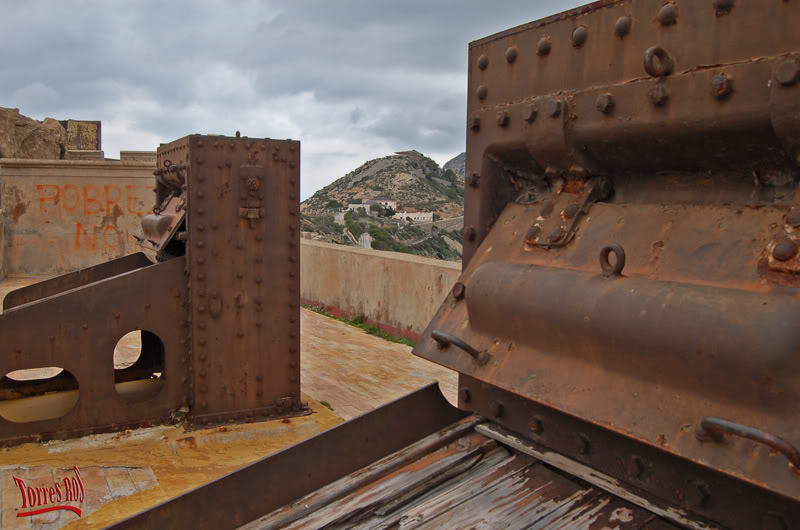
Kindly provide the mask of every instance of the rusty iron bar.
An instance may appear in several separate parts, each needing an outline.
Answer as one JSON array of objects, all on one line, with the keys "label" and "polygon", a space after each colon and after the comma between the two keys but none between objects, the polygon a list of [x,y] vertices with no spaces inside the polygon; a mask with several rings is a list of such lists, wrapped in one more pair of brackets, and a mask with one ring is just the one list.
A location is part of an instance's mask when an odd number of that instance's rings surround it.
[{"label": "rusty iron bar", "polygon": [[[452,406],[441,393],[438,384],[434,383],[412,393],[245,467],[113,525],[117,529],[162,528],[181,527],[199,530],[236,528],[273,511],[317,489],[368,465],[422,438],[466,417],[466,413]],[[252,492],[258,492],[256,501]]]},{"label": "rusty iron bar", "polygon": [[696,438],[701,441],[712,441],[718,443],[725,443],[725,433],[749,439],[765,445],[785,456],[789,461],[793,469],[796,473],[800,472],[800,450],[783,438],[771,434],[754,427],[744,425],[725,419],[714,417],[704,417],[698,425],[695,431]]},{"label": "rusty iron bar", "polygon": [[479,365],[484,365],[489,361],[490,355],[485,351],[479,351],[464,341],[455,336],[439,331],[435,330],[431,332],[431,336],[440,346],[445,347],[451,345],[455,346],[471,356]]}]

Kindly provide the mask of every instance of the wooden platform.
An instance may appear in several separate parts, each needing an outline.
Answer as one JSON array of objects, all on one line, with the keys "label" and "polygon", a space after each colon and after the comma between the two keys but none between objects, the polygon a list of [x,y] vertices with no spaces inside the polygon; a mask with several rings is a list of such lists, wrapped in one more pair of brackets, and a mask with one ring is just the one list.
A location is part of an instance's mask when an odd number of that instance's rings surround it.
[{"label": "wooden platform", "polygon": [[[677,528],[650,512],[606,491],[578,480],[492,437],[492,430],[481,429],[481,419],[473,416],[413,444],[364,469],[357,471],[243,527],[248,530],[337,528],[374,529],[502,528],[595,529],[607,528],[664,530]],[[446,440],[437,446],[436,440]]]}]

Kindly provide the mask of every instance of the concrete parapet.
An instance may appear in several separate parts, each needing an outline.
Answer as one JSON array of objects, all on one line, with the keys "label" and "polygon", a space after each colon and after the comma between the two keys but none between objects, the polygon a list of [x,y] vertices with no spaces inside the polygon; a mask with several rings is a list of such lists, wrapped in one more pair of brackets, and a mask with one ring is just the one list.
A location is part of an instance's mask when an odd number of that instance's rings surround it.
[{"label": "concrete parapet", "polygon": [[6,251],[5,225],[4,220],[4,212],[0,207],[0,280],[4,279],[6,275],[5,259]]},{"label": "concrete parapet", "polygon": [[140,233],[141,218],[152,209],[155,198],[154,163],[96,160],[36,160],[0,159],[0,206],[4,211],[6,246],[6,273],[11,274],[58,274],[68,272],[120,257],[138,250],[134,236]]},{"label": "concrete parapet", "polygon": [[324,305],[329,312],[350,315],[363,314],[367,319],[393,331],[407,336],[418,337],[424,330],[462,272],[460,263],[425,258],[408,254],[362,249],[301,239],[301,296],[305,302]]}]

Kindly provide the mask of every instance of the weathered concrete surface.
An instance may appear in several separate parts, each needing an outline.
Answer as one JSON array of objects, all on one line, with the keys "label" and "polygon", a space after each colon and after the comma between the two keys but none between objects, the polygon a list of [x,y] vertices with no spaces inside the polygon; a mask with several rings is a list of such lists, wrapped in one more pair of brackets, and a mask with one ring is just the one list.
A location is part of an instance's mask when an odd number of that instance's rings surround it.
[{"label": "weathered concrete surface", "polygon": [[134,235],[140,234],[141,218],[152,208],[154,200],[154,164],[144,162],[41,160],[0,159],[0,206],[5,212],[5,249],[7,274],[58,274],[73,271],[137,251]]},{"label": "weathered concrete surface", "polygon": [[4,212],[2,208],[0,208],[0,281],[6,277],[5,252],[5,233]]},{"label": "weathered concrete surface", "polygon": [[362,249],[301,239],[301,296],[305,302],[322,304],[330,311],[339,310],[348,314],[363,314],[370,320],[402,333],[413,336],[421,334],[460,275],[460,264],[399,253]]}]

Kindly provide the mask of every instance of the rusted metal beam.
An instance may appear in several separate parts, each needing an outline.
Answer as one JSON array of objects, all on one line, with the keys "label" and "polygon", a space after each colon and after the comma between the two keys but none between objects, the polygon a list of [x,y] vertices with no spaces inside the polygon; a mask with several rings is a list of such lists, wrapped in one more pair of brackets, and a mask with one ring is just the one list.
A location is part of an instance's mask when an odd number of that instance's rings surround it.
[{"label": "rusted metal beam", "polygon": [[236,528],[273,511],[319,488],[366,466],[467,416],[447,402],[436,384],[431,384],[415,392],[247,466],[230,474],[116,524],[112,528],[168,528],[178,523],[183,527],[217,529]]}]

